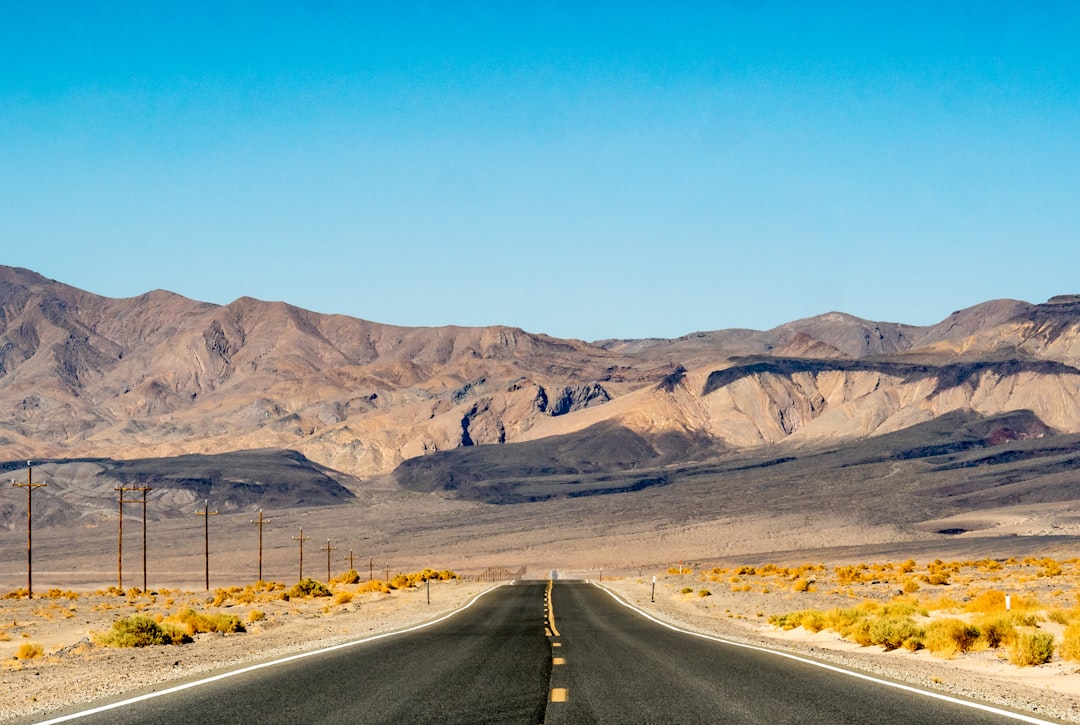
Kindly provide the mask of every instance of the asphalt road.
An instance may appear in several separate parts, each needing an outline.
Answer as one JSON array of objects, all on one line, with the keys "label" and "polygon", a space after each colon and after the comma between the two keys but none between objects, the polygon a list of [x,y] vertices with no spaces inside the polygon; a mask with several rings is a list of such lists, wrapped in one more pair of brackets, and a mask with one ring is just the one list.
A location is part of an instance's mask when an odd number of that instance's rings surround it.
[{"label": "asphalt road", "polygon": [[346,647],[252,671],[79,718],[78,723],[152,723],[166,725],[224,723],[510,723],[559,725],[566,723],[865,723],[1003,723],[1015,720],[751,648],[725,644],[668,629],[628,609],[602,589],[588,583],[558,581],[550,590],[547,582],[521,582],[495,589],[447,621],[408,633]]}]

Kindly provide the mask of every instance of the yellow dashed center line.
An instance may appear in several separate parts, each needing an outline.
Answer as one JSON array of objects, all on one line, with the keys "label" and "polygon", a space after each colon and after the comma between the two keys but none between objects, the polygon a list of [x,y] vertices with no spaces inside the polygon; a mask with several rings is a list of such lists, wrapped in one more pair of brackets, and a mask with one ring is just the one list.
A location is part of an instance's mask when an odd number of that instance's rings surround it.
[{"label": "yellow dashed center line", "polygon": [[546,594],[548,617],[548,625],[553,635],[557,637],[560,635],[556,626],[552,599],[552,593],[553,581],[549,580]]},{"label": "yellow dashed center line", "polygon": [[[554,611],[552,599],[553,581],[549,579],[545,597],[545,609],[547,620],[547,625],[545,629],[547,637],[561,637],[555,623]],[[568,689],[563,687],[550,689],[550,701],[553,703],[563,703],[568,701]],[[557,657],[553,656],[552,662],[553,666],[565,665],[566,661],[566,657]],[[561,642],[553,641],[551,645],[553,649],[562,646]]]}]

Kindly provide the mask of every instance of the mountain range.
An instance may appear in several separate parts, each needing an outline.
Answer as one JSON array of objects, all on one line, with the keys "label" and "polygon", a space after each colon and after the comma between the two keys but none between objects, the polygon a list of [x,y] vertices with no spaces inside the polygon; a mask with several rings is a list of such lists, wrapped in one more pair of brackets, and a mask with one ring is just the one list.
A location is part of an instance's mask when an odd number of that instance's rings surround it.
[{"label": "mountain range", "polygon": [[623,429],[642,443],[641,451],[624,450],[625,465],[637,458],[710,454],[775,444],[863,438],[899,430],[962,409],[989,416],[1019,410],[1031,410],[1040,425],[1017,436],[1080,432],[1080,296],[1061,296],[1039,305],[1001,299],[963,310],[930,327],[866,321],[838,312],[801,320],[767,331],[731,330],[697,333],[673,340],[563,340],[510,327],[403,328],[246,298],[219,307],[158,290],[128,300],[99,297],[19,268],[0,267],[0,411],[0,459],[96,456],[142,458],[266,448],[293,448],[319,463],[358,477],[390,472],[403,462],[435,452],[487,444],[512,444],[580,433],[596,427]]},{"label": "mountain range", "polygon": [[[915,494],[930,469],[903,469],[904,462],[925,460],[942,482],[927,504],[888,523],[911,528],[981,508],[1073,500],[1070,472],[1080,459],[1080,295],[1062,295],[1041,304],[999,299],[958,311],[931,327],[869,321],[834,311],[762,331],[737,329],[693,333],[676,339],[573,341],[508,327],[399,327],[247,298],[216,306],[160,290],[124,300],[94,295],[23,269],[0,266],[0,462],[10,476],[28,460],[52,462],[54,477],[102,476],[102,511],[113,484],[153,480],[161,507],[192,512],[213,489],[235,510],[333,504],[374,488],[488,504],[570,501],[664,489],[684,480],[743,481],[748,492],[797,460],[822,480],[858,466],[898,466],[897,490]],[[1010,486],[1027,476],[1041,485],[974,492],[971,473],[1007,463]],[[80,515],[56,503],[51,521],[70,526]],[[9,529],[17,525],[16,505],[0,512]],[[821,510],[834,510],[840,501],[821,499]],[[966,506],[953,507],[962,488]]]}]

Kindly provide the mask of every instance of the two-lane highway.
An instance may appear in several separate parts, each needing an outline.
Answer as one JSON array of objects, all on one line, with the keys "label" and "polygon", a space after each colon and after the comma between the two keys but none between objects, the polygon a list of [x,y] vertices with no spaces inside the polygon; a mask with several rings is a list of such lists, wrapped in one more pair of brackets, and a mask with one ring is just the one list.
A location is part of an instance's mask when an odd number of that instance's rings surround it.
[{"label": "two-lane highway", "polygon": [[371,639],[177,688],[78,716],[79,723],[198,723],[519,723],[523,725],[597,723],[966,723],[1047,722],[962,703],[781,654],[678,631],[647,618],[601,588],[585,582],[537,581],[498,587],[443,621],[404,633]]}]

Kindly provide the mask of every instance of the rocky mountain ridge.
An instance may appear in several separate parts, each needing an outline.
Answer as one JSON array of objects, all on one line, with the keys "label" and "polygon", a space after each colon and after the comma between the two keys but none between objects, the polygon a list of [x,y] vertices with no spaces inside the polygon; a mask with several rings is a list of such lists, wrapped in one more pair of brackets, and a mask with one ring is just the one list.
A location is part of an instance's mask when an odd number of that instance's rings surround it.
[{"label": "rocky mountain ridge", "polygon": [[510,327],[403,328],[246,298],[219,307],[158,290],[128,300],[99,297],[19,268],[0,268],[0,460],[100,457],[123,459],[223,453],[248,449],[295,449],[318,464],[355,476],[381,475],[426,454],[488,444],[511,444],[604,432],[605,450],[591,454],[632,468],[634,461],[609,448],[640,440],[660,459],[689,454],[700,458],[769,445],[814,445],[892,433],[961,410],[987,417],[1027,410],[1037,422],[1022,436],[1080,432],[1080,296],[1062,296],[1040,305],[1004,299],[975,305],[929,327],[867,321],[831,312],[764,331],[732,330],[696,333],[673,340],[563,340]]}]

